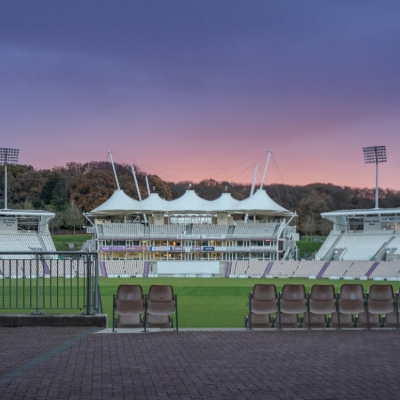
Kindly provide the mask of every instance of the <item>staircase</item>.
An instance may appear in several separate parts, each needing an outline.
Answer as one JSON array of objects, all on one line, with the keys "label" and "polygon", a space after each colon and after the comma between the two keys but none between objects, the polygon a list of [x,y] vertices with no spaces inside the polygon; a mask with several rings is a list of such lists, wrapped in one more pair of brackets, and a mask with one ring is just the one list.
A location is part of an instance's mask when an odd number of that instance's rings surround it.
[{"label": "staircase", "polygon": [[268,262],[268,263],[264,272],[262,276],[262,278],[265,278],[270,272],[274,263],[275,262]]},{"label": "staircase", "polygon": [[227,267],[225,273],[225,278],[229,278],[230,273],[231,275],[232,266],[232,262],[228,262],[227,265]]},{"label": "staircase", "polygon": [[108,277],[108,275],[106,269],[105,263],[104,261],[100,261],[99,264],[100,270],[102,277]]},{"label": "staircase", "polygon": [[143,275],[144,277],[148,277],[149,275],[150,265],[150,261],[145,261],[144,266],[144,271]]},{"label": "staircase", "polygon": [[367,272],[366,275],[369,278],[374,271],[377,267],[379,264],[379,262],[375,262],[370,268]]},{"label": "staircase", "polygon": [[317,278],[322,278],[323,276],[323,275],[329,266],[330,262],[325,262],[323,266],[317,275]]},{"label": "staircase", "polygon": [[235,225],[230,225],[228,229],[227,235],[228,237],[232,237],[235,230]]}]

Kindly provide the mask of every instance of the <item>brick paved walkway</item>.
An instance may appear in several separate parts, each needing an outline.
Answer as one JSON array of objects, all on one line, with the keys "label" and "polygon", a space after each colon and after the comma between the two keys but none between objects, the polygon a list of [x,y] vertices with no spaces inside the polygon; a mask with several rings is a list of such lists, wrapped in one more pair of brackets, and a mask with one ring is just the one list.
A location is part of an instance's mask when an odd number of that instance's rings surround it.
[{"label": "brick paved walkway", "polygon": [[[92,334],[81,339],[58,354],[0,388],[0,399],[214,399],[400,399],[400,332],[391,330],[379,331],[242,331],[165,332],[142,334]],[[0,329],[0,363],[7,365],[0,373],[0,379],[4,372],[22,363],[22,348],[26,356],[25,362],[48,350],[51,345],[59,345],[66,337],[70,339],[85,332],[85,328],[8,328],[12,334]],[[14,348],[18,361],[9,361],[10,348]],[[42,342],[47,343],[46,348],[42,347]]]}]

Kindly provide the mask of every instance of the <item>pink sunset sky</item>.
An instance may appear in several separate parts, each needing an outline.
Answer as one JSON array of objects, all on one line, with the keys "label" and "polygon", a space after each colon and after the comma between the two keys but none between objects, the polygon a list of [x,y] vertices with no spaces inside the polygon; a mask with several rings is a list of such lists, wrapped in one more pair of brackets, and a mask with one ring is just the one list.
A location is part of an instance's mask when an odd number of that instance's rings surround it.
[{"label": "pink sunset sky", "polygon": [[116,162],[133,163],[149,174],[156,174],[168,181],[212,179],[251,183],[256,162],[260,163],[258,178],[260,182],[268,150],[274,151],[265,183],[305,184],[318,182],[359,187],[375,187],[375,166],[364,164],[362,147],[386,145],[388,161],[379,167],[380,187],[400,190],[400,111],[400,3],[396,1],[206,1],[74,1],[65,2],[16,0],[0,2],[0,89],[1,147],[20,148],[20,164],[30,164],[36,169],[47,169],[70,162],[102,161],[108,159],[108,150],[112,150]]}]

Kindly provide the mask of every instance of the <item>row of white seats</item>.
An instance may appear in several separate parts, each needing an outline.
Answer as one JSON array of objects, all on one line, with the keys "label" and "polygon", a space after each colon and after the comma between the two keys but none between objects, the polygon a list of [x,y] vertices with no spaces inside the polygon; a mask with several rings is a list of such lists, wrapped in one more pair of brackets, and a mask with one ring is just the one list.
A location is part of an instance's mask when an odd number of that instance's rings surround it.
[{"label": "row of white seats", "polygon": [[[285,261],[274,261],[272,266],[267,276],[280,277],[284,276],[298,278],[307,278],[310,276],[318,276],[325,264],[325,261],[303,260],[289,260]],[[321,278],[328,278],[333,276],[344,277],[352,277],[356,278],[365,277],[375,262],[373,261],[330,261]],[[255,261],[241,260],[232,262],[231,275],[237,276],[242,275],[252,276],[263,275],[269,262],[267,261]],[[400,262],[389,262],[383,261],[378,263],[374,271],[370,274],[370,278],[379,277],[387,278],[400,276]]]},{"label": "row of white seats", "polygon": [[106,269],[108,275],[117,275],[119,276],[124,275],[135,276],[139,274],[144,274],[144,267],[145,261],[139,260],[108,260],[110,261],[105,261],[105,265]]}]

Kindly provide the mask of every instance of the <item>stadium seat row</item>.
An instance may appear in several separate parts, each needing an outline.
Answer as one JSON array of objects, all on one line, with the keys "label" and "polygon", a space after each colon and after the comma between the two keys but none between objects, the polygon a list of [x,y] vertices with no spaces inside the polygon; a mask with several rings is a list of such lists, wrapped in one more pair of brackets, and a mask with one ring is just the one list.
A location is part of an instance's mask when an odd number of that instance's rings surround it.
[{"label": "stadium seat row", "polygon": [[[173,321],[171,317],[172,313],[176,315],[176,330],[178,330],[178,317],[177,296],[174,294],[173,287],[169,285],[151,285],[147,295],[143,295],[143,291],[141,285],[120,285],[117,290],[117,294],[113,296],[113,333],[116,328],[138,328],[143,327],[145,332],[147,328],[173,328]],[[116,320],[115,315],[118,316]]]},{"label": "stadium seat row", "polygon": [[[273,327],[276,323],[279,328],[286,327],[296,327],[321,328],[330,327],[339,329],[357,327],[365,328],[390,327],[399,329],[399,290],[394,296],[393,287],[389,284],[379,285],[373,284],[365,296],[362,284],[342,284],[340,291],[336,294],[333,285],[323,285],[317,284],[312,286],[310,293],[306,295],[305,286],[300,284],[287,284],[283,286],[282,292],[278,295],[274,284],[256,284],[249,296],[249,312],[245,319],[245,325],[248,329]],[[272,319],[272,314],[276,315]]]}]

